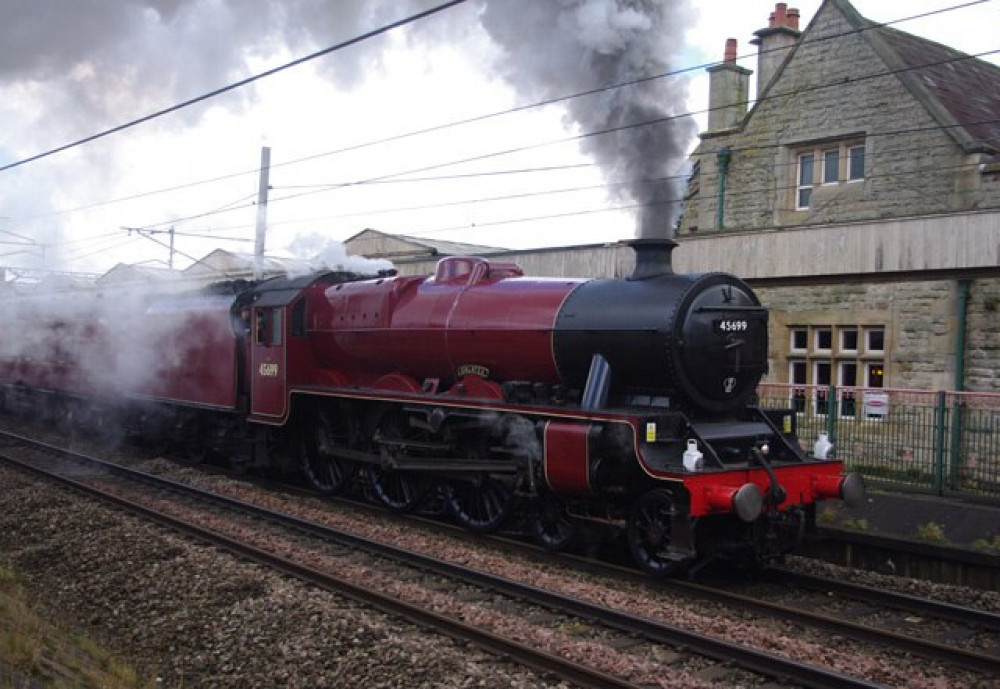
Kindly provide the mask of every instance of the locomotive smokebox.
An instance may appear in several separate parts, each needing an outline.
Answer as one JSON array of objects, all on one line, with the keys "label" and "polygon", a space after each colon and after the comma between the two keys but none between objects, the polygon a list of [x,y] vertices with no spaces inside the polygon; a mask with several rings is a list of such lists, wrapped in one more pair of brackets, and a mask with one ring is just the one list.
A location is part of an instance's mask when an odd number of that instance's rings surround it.
[{"label": "locomotive smokebox", "polygon": [[672,251],[678,246],[675,241],[665,238],[646,238],[632,240],[625,243],[633,249],[636,255],[636,260],[633,272],[628,279],[633,280],[641,280],[673,274],[672,261]]}]

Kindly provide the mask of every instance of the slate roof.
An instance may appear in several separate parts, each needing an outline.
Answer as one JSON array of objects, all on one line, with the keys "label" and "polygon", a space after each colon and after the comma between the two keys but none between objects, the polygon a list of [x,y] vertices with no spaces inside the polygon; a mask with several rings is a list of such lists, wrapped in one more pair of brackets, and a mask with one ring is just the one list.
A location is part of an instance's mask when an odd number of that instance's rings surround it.
[{"label": "slate roof", "polygon": [[97,285],[108,285],[142,281],[149,282],[159,282],[180,279],[181,272],[168,268],[144,265],[138,265],[122,263],[118,263],[95,281]]},{"label": "slate roof", "polygon": [[391,234],[368,228],[343,241],[345,246],[368,236],[382,236],[397,240],[413,247],[413,251],[406,254],[418,255],[420,254],[433,256],[437,255],[446,256],[479,255],[507,251],[505,248],[433,239],[396,234]]},{"label": "slate roof", "polygon": [[[242,277],[253,273],[255,263],[254,254],[232,252],[222,249],[216,249],[182,271],[188,277],[206,275],[214,278],[229,277]],[[270,276],[289,273],[298,274],[310,273],[316,269],[310,262],[299,259],[264,256],[261,266],[264,274]]]},{"label": "slate roof", "polygon": [[861,16],[847,0],[825,0],[836,5],[857,29],[868,29],[861,32],[890,69],[898,72],[899,78],[942,127],[946,128],[965,151],[987,153],[997,157],[1000,152],[1000,67],[947,46],[886,26],[881,26]]}]

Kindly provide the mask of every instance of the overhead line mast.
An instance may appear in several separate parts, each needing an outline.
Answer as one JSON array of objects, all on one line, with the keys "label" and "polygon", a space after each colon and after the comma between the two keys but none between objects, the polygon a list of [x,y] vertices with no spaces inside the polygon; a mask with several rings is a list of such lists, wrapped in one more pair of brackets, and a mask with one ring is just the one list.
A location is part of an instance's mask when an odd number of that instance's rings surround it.
[{"label": "overhead line mast", "polygon": [[254,276],[255,280],[261,279],[263,272],[263,261],[265,249],[266,231],[266,220],[269,184],[270,148],[266,146],[261,148],[261,162],[257,205],[256,236],[254,258]]}]

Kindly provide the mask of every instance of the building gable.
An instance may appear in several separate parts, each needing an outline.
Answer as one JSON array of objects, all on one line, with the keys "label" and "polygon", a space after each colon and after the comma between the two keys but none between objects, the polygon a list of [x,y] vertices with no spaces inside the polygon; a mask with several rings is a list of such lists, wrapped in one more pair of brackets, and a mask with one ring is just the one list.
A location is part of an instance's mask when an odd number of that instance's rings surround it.
[{"label": "building gable", "polygon": [[[928,88],[912,86],[933,77],[912,69],[915,45],[930,42],[867,22],[844,0],[826,0],[773,74],[739,128],[705,133],[694,155],[697,177],[690,186],[680,233],[760,229],[835,222],[851,222],[1000,206],[1000,186],[980,174],[979,159],[969,160],[968,132],[955,126],[948,113],[961,111],[962,103],[954,98],[949,111]],[[1000,70],[990,68],[962,70],[984,78]],[[959,52],[939,46],[947,55],[960,56]],[[896,51],[905,45],[908,49],[902,56]],[[992,83],[1000,90],[1000,77]]]}]

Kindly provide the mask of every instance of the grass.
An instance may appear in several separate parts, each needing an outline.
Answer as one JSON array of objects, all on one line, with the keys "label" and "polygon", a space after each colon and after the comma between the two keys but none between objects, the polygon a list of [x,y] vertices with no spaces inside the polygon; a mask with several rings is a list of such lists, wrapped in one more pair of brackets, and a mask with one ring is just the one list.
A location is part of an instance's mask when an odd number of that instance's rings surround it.
[{"label": "grass", "polygon": [[916,533],[916,537],[920,540],[935,543],[942,543],[947,540],[944,534],[943,527],[934,522],[930,522],[917,528]]},{"label": "grass", "polygon": [[975,549],[989,553],[997,554],[1000,553],[1000,536],[995,536],[992,540],[984,538],[976,539],[971,546]]},{"label": "grass", "polygon": [[843,520],[842,525],[846,528],[864,532],[869,530],[869,524],[867,519],[861,518],[858,519],[851,518]]},{"label": "grass", "polygon": [[23,584],[15,571],[0,565],[0,681],[7,676],[33,680],[45,686],[57,689],[86,686],[93,686],[108,689],[151,689],[156,686],[155,679],[144,679],[122,659],[82,633],[68,631],[46,621],[29,605]]}]

